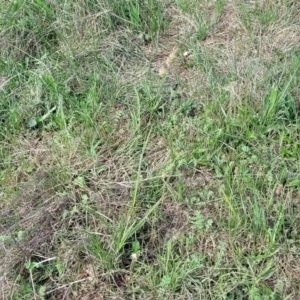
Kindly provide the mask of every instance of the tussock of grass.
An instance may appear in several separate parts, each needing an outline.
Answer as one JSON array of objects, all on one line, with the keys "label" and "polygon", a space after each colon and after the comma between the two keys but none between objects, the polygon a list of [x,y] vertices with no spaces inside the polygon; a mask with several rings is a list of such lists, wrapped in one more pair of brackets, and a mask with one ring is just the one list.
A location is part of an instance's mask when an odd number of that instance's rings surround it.
[{"label": "tussock of grass", "polygon": [[9,299],[296,299],[299,294],[299,198],[299,110],[300,30],[298,18],[300,7],[297,1],[174,1],[157,0],[117,1],[37,1],[1,2],[0,27],[0,181],[1,211],[0,222],[1,298]]}]

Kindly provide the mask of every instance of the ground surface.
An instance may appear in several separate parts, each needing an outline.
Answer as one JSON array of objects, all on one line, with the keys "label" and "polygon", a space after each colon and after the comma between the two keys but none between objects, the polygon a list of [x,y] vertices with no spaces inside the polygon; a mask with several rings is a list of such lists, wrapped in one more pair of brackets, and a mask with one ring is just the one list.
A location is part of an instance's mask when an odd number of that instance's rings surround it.
[{"label": "ground surface", "polygon": [[64,0],[0,1],[0,209],[0,298],[5,299],[271,299],[300,299],[300,141],[299,137],[300,87],[300,3],[296,0],[249,1],[235,0]]}]

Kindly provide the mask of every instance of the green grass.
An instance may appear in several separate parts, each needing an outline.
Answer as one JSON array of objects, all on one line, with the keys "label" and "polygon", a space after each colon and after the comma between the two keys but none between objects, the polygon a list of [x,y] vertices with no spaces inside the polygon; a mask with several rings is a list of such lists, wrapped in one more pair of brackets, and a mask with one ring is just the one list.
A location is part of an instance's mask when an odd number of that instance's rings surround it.
[{"label": "green grass", "polygon": [[300,51],[299,1],[188,1],[150,0],[8,1],[0,0],[0,204],[1,212],[0,223],[1,299],[238,299],[261,300],[299,299],[300,252],[300,159],[299,105]]}]

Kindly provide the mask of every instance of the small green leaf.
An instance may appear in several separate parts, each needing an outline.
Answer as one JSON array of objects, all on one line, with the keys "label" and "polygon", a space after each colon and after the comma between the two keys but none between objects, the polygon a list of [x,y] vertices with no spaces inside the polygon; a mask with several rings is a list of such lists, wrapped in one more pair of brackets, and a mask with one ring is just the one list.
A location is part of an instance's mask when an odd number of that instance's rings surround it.
[{"label": "small green leaf", "polygon": [[291,187],[300,186],[300,180],[299,179],[295,179],[293,180],[286,186]]},{"label": "small green leaf", "polygon": [[35,127],[37,124],[37,122],[35,118],[31,118],[33,119],[30,119],[28,123],[28,127],[31,128]]},{"label": "small green leaf", "polygon": [[164,275],[162,279],[161,280],[160,285],[162,288],[166,288],[169,287],[172,281],[172,278],[168,275]]},{"label": "small green leaf", "polygon": [[79,177],[75,178],[74,183],[76,185],[80,187],[80,188],[84,188],[85,186],[85,178],[82,176],[77,176]]},{"label": "small green leaf", "polygon": [[252,286],[249,292],[249,298],[252,300],[262,300],[261,296],[257,287],[253,286]]},{"label": "small green leaf", "polygon": [[45,296],[46,288],[43,284],[42,286],[40,286],[38,290],[38,294],[40,297],[44,297]]},{"label": "small green leaf", "polygon": [[138,253],[140,250],[140,245],[139,241],[136,240],[132,242],[132,252],[134,253]]}]

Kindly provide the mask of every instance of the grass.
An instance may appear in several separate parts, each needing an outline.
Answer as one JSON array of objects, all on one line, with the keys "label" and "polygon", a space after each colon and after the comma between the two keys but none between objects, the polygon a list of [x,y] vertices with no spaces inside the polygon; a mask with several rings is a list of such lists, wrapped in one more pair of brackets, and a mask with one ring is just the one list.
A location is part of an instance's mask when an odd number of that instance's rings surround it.
[{"label": "grass", "polygon": [[1,299],[276,299],[299,299],[300,249],[300,175],[299,109],[300,43],[299,1],[148,0],[84,1],[4,1],[0,1],[0,178],[1,212],[0,225]]}]

